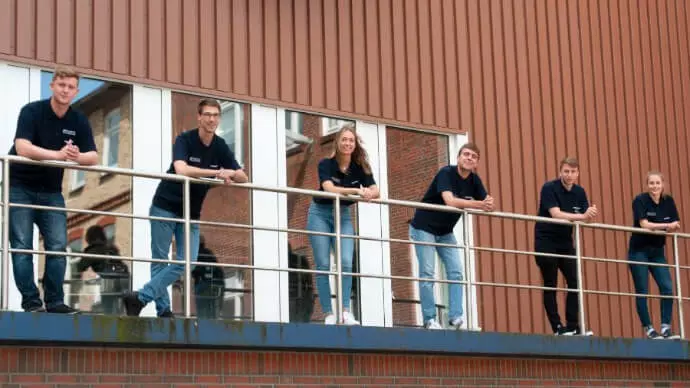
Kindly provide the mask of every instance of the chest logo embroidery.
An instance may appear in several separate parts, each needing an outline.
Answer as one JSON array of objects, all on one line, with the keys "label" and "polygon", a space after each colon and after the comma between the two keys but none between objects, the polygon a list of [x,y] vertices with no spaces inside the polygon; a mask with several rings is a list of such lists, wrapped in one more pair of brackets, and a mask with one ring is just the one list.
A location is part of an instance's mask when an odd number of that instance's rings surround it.
[{"label": "chest logo embroidery", "polygon": [[195,157],[191,156],[190,158],[189,156],[189,161],[192,162],[197,163],[201,163],[201,158],[197,157]]},{"label": "chest logo embroidery", "polygon": [[331,177],[331,180],[335,183],[341,183],[341,180],[339,178],[335,177]]},{"label": "chest logo embroidery", "polygon": [[581,207],[574,207],[572,208],[575,214],[580,213]]},{"label": "chest logo embroidery", "polygon": [[67,129],[62,129],[62,133],[65,135],[74,136],[76,136],[76,131]]},{"label": "chest logo embroidery", "polygon": [[657,215],[656,212],[647,212],[647,216],[655,216]]}]

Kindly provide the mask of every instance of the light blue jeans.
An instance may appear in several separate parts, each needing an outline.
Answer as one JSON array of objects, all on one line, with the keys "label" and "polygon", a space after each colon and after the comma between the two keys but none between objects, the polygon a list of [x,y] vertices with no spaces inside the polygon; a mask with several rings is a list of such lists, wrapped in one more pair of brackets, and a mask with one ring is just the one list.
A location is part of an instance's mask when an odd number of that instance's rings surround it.
[{"label": "light blue jeans", "polygon": [[[415,245],[415,250],[419,265],[419,278],[434,279],[435,275],[435,251],[439,255],[445,267],[447,280],[463,280],[463,266],[459,257],[458,248],[442,247],[436,247],[428,245]],[[420,299],[424,323],[436,318],[436,314],[434,290],[434,282],[420,282]],[[460,284],[452,284],[448,283],[449,295],[449,321],[464,316],[462,307],[464,286]],[[453,233],[439,236],[410,226],[409,231],[411,240],[431,243],[458,244]]]},{"label": "light blue jeans", "polygon": [[[319,204],[312,202],[308,211],[307,230],[316,232],[335,233],[334,217],[334,206],[330,204]],[[335,250],[336,238],[331,236],[311,235],[309,237],[317,270],[330,271],[330,258],[331,250]],[[322,311],[327,314],[332,312],[330,284],[328,275],[316,275],[317,288]],[[352,272],[354,248],[354,240],[342,238],[341,243],[341,268],[343,272]],[[341,205],[341,213],[340,222],[342,234],[354,235],[354,230],[351,219],[349,208]],[[352,285],[352,277],[343,275],[342,280],[342,294],[343,308],[349,309]]]},{"label": "light blue jeans", "polygon": [[[155,301],[158,316],[171,309],[170,298],[166,288],[176,281],[184,273],[185,265],[183,264],[151,263],[151,280],[139,290],[139,300],[145,303]],[[176,251],[175,260],[184,262],[184,224],[180,222],[151,220],[151,250],[153,259],[168,259],[168,253],[174,236],[176,243]],[[199,224],[191,224],[190,242],[191,254],[191,261],[195,262],[197,258],[199,249]],[[152,205],[149,215],[155,217],[178,218],[176,214]]]}]

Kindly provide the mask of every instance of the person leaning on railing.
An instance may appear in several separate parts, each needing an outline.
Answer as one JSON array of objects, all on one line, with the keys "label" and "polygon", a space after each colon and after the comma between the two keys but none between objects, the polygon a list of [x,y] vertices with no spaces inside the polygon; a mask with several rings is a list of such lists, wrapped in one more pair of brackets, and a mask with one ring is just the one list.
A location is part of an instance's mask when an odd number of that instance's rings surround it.
[{"label": "person leaning on railing", "polygon": [[[185,131],[176,138],[173,148],[173,161],[166,172],[196,178],[214,177],[224,180],[227,185],[232,182],[245,183],[248,179],[226,142],[215,133],[219,123],[221,109],[219,103],[213,99],[202,99],[198,106],[198,128]],[[146,304],[155,301],[158,317],[173,317],[167,287],[176,281],[184,271],[184,265],[155,262],[151,264],[151,280],[138,291],[126,294],[123,299],[127,315],[138,316]],[[176,242],[176,259],[184,262],[184,223],[171,221],[150,220],[152,259],[167,259],[173,236]],[[158,186],[151,205],[149,215],[153,217],[178,218],[184,217],[184,195],[182,182],[162,180]],[[202,205],[210,185],[193,183],[190,187],[190,217],[195,220],[200,218]],[[191,260],[196,261],[199,248],[199,224],[191,224],[190,245]]]},{"label": "person leaning on railing", "polygon": [[[661,296],[673,296],[672,282],[669,268],[665,266],[650,266],[642,263],[667,264],[665,249],[666,236],[637,233],[632,233],[629,242],[629,249],[628,256],[630,263],[629,267],[634,283],[636,294],[648,294],[649,271],[658,285]],[[680,230],[680,221],[677,208],[672,197],[664,192],[664,182],[663,175],[658,172],[649,172],[646,177],[647,192],[641,193],[635,197],[632,204],[634,220],[633,226],[655,231],[661,231],[674,232]],[[680,337],[672,333],[671,326],[673,299],[667,298],[661,299],[661,335],[656,331],[651,322],[646,297],[638,296],[636,300],[637,312],[648,339],[676,339]]]},{"label": "person leaning on railing", "polygon": [[[423,203],[452,206],[461,209],[465,208],[494,211],[494,199],[487,192],[479,176],[474,172],[480,159],[480,149],[473,143],[466,143],[458,152],[457,165],[449,165],[440,169],[434,178],[422,200]],[[417,209],[410,225],[409,232],[412,241],[458,245],[453,230],[462,213],[434,211],[423,209]],[[435,250],[444,263],[447,280],[462,281],[464,269],[457,248],[416,244],[415,250],[419,266],[419,278],[433,279],[435,275]],[[434,282],[420,282],[420,297],[424,327],[430,329],[443,329],[436,317],[434,290]],[[462,308],[464,286],[457,283],[448,285],[449,295],[449,328],[462,329],[464,322],[464,314]]]},{"label": "person leaning on railing", "polygon": [[[347,195],[358,195],[367,200],[379,198],[379,190],[374,180],[366,151],[362,146],[353,124],[346,124],[335,136],[334,150],[331,157],[322,159],[318,164],[319,190]],[[314,197],[308,211],[307,230],[328,233],[335,233],[334,200],[327,198]],[[330,271],[330,252],[335,246],[335,237],[316,235],[309,235],[317,271]],[[328,325],[337,324],[337,319],[332,310],[329,275],[317,274],[316,278],[317,288],[322,311],[326,315],[324,323]],[[360,324],[349,310],[352,285],[352,275],[342,275],[342,282],[342,297],[343,311],[341,324],[354,325]],[[354,239],[344,237],[341,241],[341,268],[343,272],[353,272]],[[341,200],[340,225],[342,234],[354,235],[354,231],[349,210],[352,201]]]},{"label": "person leaning on railing", "polygon": [[[50,84],[52,95],[49,99],[32,102],[22,108],[19,114],[14,144],[8,153],[36,160],[53,160],[73,162],[82,165],[93,165],[97,163],[98,157],[91,127],[86,116],[69,106],[78,93],[79,75],[70,69],[57,68]],[[12,252],[12,262],[16,285],[22,296],[21,307],[28,312],[46,311],[53,313],[73,314],[79,312],[64,304],[63,282],[66,270],[66,260],[64,255],[47,254],[45,262],[45,271],[43,279],[45,310],[34,280],[32,253],[22,253]],[[10,174],[9,179],[10,188],[9,201],[14,204],[47,206],[65,208],[65,202],[62,194],[63,168],[13,163],[9,167]],[[46,251],[65,252],[67,243],[67,217],[65,211],[11,207],[9,211],[9,240],[11,248],[33,250],[33,223],[37,225],[44,242]]]},{"label": "person leaning on railing", "polygon": [[[595,205],[590,205],[584,188],[576,184],[579,174],[579,163],[577,159],[572,157],[566,157],[559,164],[559,178],[545,183],[541,188],[538,215],[542,217],[547,217],[571,221],[589,221],[599,213]],[[562,324],[558,309],[555,290],[543,290],[543,301],[548,320],[555,335],[588,335],[592,333],[582,333],[579,323],[579,307],[577,263],[575,259],[553,256],[535,256],[537,264],[541,272],[544,287],[557,288],[558,270],[564,274],[568,288],[572,290],[568,292],[566,300],[566,326]],[[549,253],[561,255],[575,255],[575,249],[573,241],[573,226],[542,222],[537,222],[535,226],[535,251],[539,253]]]}]

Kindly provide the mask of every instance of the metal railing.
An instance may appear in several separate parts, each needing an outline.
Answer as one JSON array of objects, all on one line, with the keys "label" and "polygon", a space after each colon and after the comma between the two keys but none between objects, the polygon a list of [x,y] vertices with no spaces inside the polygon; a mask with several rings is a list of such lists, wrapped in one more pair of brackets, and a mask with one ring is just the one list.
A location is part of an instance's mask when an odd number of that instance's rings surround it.
[{"label": "metal railing", "polygon": [[[49,251],[32,249],[14,249],[9,247],[9,211],[11,207],[41,209],[93,215],[105,215],[135,219],[169,221],[184,224],[184,317],[191,317],[191,266],[190,236],[192,224],[288,233],[294,233],[335,237],[335,251],[336,271],[328,271],[239,264],[204,262],[203,266],[266,271],[289,272],[336,276],[336,313],[338,321],[342,320],[343,309],[342,292],[342,279],[344,275],[363,278],[456,284],[465,285],[466,321],[470,325],[473,317],[471,297],[472,286],[485,286],[520,289],[577,292],[579,296],[579,322],[582,332],[586,332],[585,294],[592,294],[655,298],[659,299],[670,298],[677,300],[678,304],[680,337],[686,339],[684,323],[683,302],[690,299],[682,295],[681,269],[690,271],[690,266],[679,265],[678,245],[680,238],[689,239],[690,234],[680,233],[669,233],[608,224],[575,222],[536,216],[503,212],[486,212],[425,203],[392,199],[375,199],[367,202],[379,204],[462,214],[463,230],[463,243],[449,244],[413,241],[408,239],[382,238],[342,234],[339,220],[341,216],[341,199],[358,202],[366,202],[362,198],[320,191],[288,187],[277,187],[248,183],[228,185],[232,187],[286,194],[298,194],[333,199],[335,218],[334,233],[318,232],[301,229],[285,228],[212,221],[192,220],[190,214],[189,192],[191,184],[224,185],[221,180],[209,178],[198,179],[174,174],[145,172],[129,169],[98,166],[84,166],[74,163],[58,161],[37,161],[15,156],[0,156],[3,170],[2,199],[0,205],[2,209],[2,296],[0,308],[7,309],[9,300],[9,254],[14,253],[41,254],[100,259],[112,259],[109,255]],[[9,199],[9,163],[18,163],[124,175],[134,177],[175,181],[183,183],[183,219],[114,212],[11,203]],[[676,279],[676,296],[653,295],[584,289],[584,278],[583,261],[606,262],[624,264],[630,264],[629,260],[623,260],[584,256],[582,252],[582,227],[594,229],[671,236],[673,240],[673,264],[643,263],[639,265],[673,267]],[[430,279],[410,276],[363,274],[342,271],[341,254],[341,242],[343,238],[362,240],[455,248],[463,250],[465,280]],[[558,257],[577,261],[578,284],[576,289],[508,283],[473,281],[469,275],[471,251],[536,256]],[[474,246],[469,243],[469,215],[486,216],[502,219],[569,225],[574,227],[575,256],[500,248]],[[154,259],[146,257],[116,256],[121,260],[137,262],[180,264],[178,260]]]}]

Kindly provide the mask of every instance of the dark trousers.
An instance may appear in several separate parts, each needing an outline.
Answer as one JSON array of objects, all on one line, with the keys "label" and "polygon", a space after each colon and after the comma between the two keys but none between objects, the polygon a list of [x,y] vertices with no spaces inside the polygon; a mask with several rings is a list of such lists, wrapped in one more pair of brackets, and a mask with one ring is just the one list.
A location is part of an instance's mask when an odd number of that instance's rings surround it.
[{"label": "dark trousers", "polygon": [[[558,269],[562,272],[566,280],[567,288],[575,290],[568,292],[566,300],[566,324],[568,328],[579,328],[579,296],[576,290],[578,281],[577,264],[575,259],[547,256],[536,256],[536,261],[542,275],[544,287],[557,287]],[[544,290],[543,295],[543,302],[547,317],[555,333],[561,323],[556,296],[556,291],[552,290]],[[550,253],[564,255],[575,255],[575,250],[572,244],[557,246],[536,239],[535,246],[535,251],[541,253]]]}]

